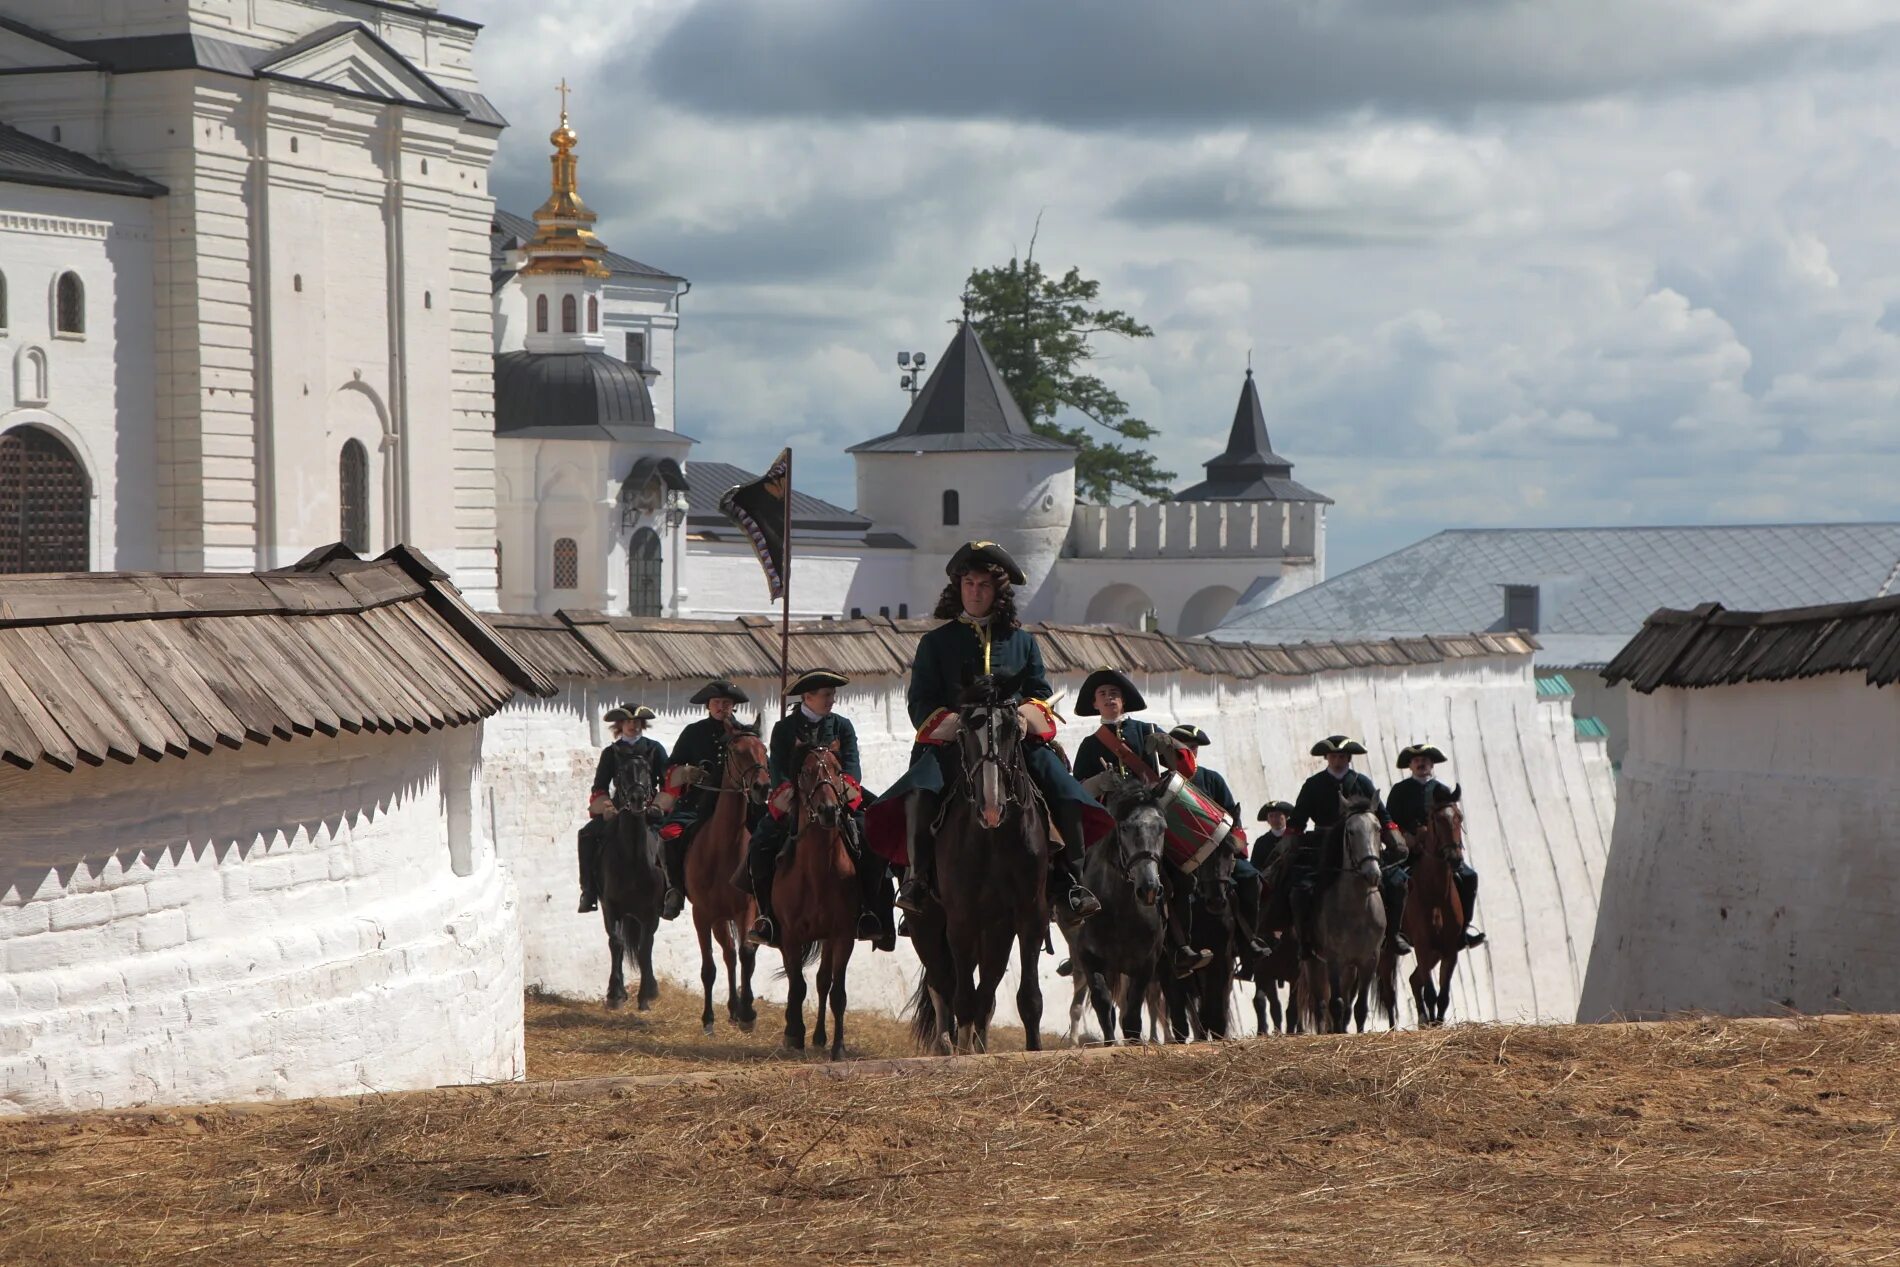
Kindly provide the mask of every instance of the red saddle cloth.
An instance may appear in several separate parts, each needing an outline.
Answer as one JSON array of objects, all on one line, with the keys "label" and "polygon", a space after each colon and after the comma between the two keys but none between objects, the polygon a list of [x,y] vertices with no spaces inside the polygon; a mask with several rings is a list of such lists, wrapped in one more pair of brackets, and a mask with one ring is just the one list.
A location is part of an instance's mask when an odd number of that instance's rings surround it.
[{"label": "red saddle cloth", "polygon": [[[876,801],[865,813],[866,843],[877,854],[893,865],[908,866],[908,819],[905,809],[905,798],[899,797]],[[1083,807],[1083,821],[1085,832],[1091,834],[1092,840],[1099,841],[1114,831],[1114,819],[1103,809],[1091,805]]]}]

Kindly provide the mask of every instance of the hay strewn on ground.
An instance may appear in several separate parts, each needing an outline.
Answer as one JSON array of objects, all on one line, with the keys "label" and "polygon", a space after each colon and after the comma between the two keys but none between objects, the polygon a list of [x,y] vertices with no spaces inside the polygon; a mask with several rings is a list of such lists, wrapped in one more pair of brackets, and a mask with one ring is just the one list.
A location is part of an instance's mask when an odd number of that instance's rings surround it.
[{"label": "hay strewn on ground", "polygon": [[[1900,1020],[1875,1020],[1542,1029],[1483,1027],[1338,1039],[1262,1040],[1083,1059],[1074,1055],[955,1062],[923,1075],[874,1072],[837,1081],[788,1065],[749,1062],[714,1080],[603,1089],[521,1087],[290,1107],[97,1116],[0,1125],[0,1263],[419,1264],[1018,1262],[1498,1262],[1572,1265],[1664,1261],[1743,1267],[1900,1261],[1891,1195],[1900,1189]],[[559,1005],[539,1005],[534,1061],[611,1059],[598,1050],[561,1057],[582,1025],[548,1025]],[[632,1051],[629,1060],[684,1057]]]}]

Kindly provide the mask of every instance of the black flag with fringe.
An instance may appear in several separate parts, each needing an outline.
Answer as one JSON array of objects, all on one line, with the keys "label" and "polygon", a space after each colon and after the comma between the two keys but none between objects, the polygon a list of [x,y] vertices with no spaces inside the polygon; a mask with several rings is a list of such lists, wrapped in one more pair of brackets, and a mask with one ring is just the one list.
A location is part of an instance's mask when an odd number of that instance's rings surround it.
[{"label": "black flag with fringe", "polygon": [[747,534],[765,573],[771,598],[776,601],[783,596],[789,557],[785,531],[790,490],[791,449],[787,448],[781,452],[765,473],[755,481],[729,488],[720,499],[720,509]]}]

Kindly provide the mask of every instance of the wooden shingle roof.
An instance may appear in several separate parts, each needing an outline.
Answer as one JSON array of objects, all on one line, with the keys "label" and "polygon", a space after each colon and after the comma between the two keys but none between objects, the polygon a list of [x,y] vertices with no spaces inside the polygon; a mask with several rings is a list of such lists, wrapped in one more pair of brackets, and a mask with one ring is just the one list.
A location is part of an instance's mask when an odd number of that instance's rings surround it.
[{"label": "wooden shingle roof", "polygon": [[1688,611],[1658,609],[1602,673],[1608,682],[1626,682],[1644,694],[1665,686],[1692,688],[1752,682],[1775,682],[1835,673],[1863,673],[1869,685],[1884,686],[1900,681],[1900,594],[1860,601],[1762,612],[1732,611],[1712,602]]},{"label": "wooden shingle roof", "polygon": [[284,571],[259,574],[192,575],[112,573],[0,577],[0,758],[20,768],[130,762],[319,734],[422,731],[472,722],[493,713],[518,691],[552,695],[552,681],[493,631],[425,557],[401,547],[376,561],[361,561],[333,548]]}]

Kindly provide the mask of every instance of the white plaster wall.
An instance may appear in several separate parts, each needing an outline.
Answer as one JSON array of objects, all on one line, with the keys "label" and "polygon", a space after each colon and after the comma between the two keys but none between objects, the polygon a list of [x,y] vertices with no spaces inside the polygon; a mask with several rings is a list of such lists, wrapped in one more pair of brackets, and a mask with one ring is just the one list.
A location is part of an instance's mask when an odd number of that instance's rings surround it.
[{"label": "white plaster wall", "polygon": [[[138,570],[157,567],[156,443],[153,401],[155,393],[151,203],[144,199],[0,183],[0,270],[6,285],[6,318],[0,322],[0,431],[33,424],[60,437],[85,466],[93,493],[89,530],[92,568]],[[86,328],[81,336],[54,333],[54,280],[67,270],[78,274],[84,287]],[[46,368],[44,397],[37,393],[27,361],[41,356]]]},{"label": "white plaster wall", "polygon": [[[908,605],[910,615],[928,615],[936,594],[921,608],[912,598],[913,551],[843,546],[823,546],[795,541],[791,569],[791,613],[796,620],[848,616],[853,606],[872,616],[885,607],[895,617],[901,605]],[[748,542],[740,541],[687,540],[687,599],[682,614],[698,618],[725,618],[778,612],[778,603],[770,598],[762,569]]]},{"label": "white plaster wall", "polygon": [[480,732],[476,726],[428,735],[315,737],[177,760],[74,770],[0,771],[0,1042],[0,1113],[363,1092],[518,1078],[523,1072],[520,959],[514,884],[490,847],[481,815]]},{"label": "white plaster wall", "polygon": [[[1240,683],[1187,674],[1138,677],[1155,721],[1199,723],[1216,739],[1206,759],[1229,778],[1248,816],[1266,799],[1290,796],[1319,763],[1305,754],[1316,737],[1342,730],[1364,736],[1373,751],[1367,769],[1383,788],[1392,781],[1397,750],[1417,738],[1437,742],[1454,757],[1444,773],[1464,784],[1471,857],[1485,878],[1478,912],[1491,942],[1462,960],[1454,988],[1454,1017],[1493,1020],[1568,1020],[1574,1015],[1589,949],[1613,810],[1613,788],[1599,746],[1574,743],[1567,710],[1537,703],[1528,656]],[[684,704],[696,684],[652,685],[630,682],[571,688],[554,700],[518,702],[487,723],[484,751],[490,828],[520,887],[526,981],[581,998],[603,996],[608,965],[599,917],[576,915],[575,844],[601,735],[597,717],[616,703],[642,701],[661,713],[651,733],[667,745],[701,710]],[[860,732],[867,787],[885,787],[903,773],[911,737],[900,681],[862,681],[842,693],[839,704]],[[852,1005],[896,1013],[907,1001],[918,971],[906,943],[893,955],[858,955],[852,966]],[[663,977],[696,986],[699,960],[689,917],[664,927],[656,959]],[[1069,985],[1043,960],[1046,1036],[1065,1028]],[[741,682],[768,717],[776,715],[775,683]],[[1063,735],[1070,752],[1089,727],[1072,721]],[[1056,683],[1072,700],[1081,680],[1076,674]],[[773,998],[784,997],[763,971],[757,984]]]},{"label": "white plaster wall", "polygon": [[[1192,637],[1207,632],[1230,611],[1234,601],[1265,577],[1276,581],[1283,596],[1309,587],[1317,582],[1317,570],[1311,559],[1288,557],[1237,559],[1062,557],[1050,577],[1051,615],[1047,618],[1058,623],[1135,623],[1121,617],[1145,597],[1147,607],[1157,611],[1161,631]],[[1210,593],[1232,592],[1234,599],[1221,597],[1227,608],[1209,604]],[[1218,609],[1220,614],[1209,624],[1193,618]]]},{"label": "white plaster wall", "polygon": [[1732,1015],[1900,1010],[1900,976],[1893,969],[1900,942],[1893,913],[1900,904],[1900,827],[1893,814],[1900,786],[1900,691],[1870,687],[1862,674],[1629,695],[1629,745],[1620,773],[1615,837],[1579,1019],[1649,1015],[1689,1009]]}]

